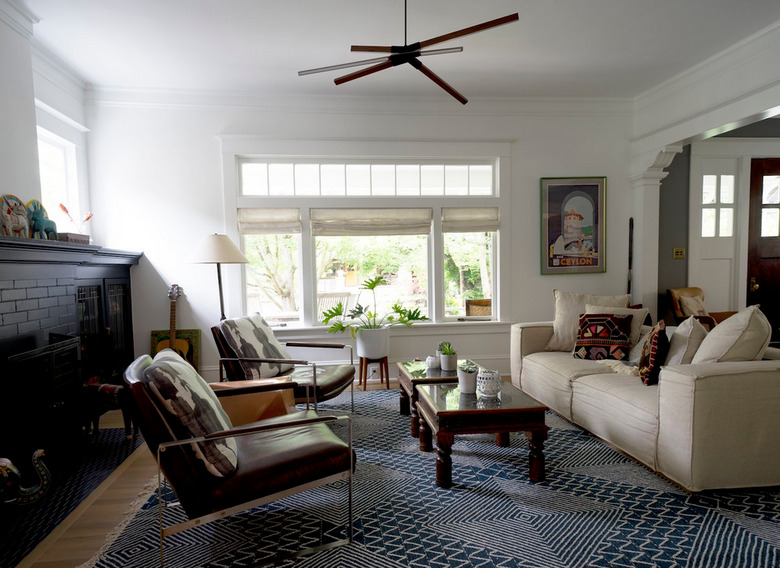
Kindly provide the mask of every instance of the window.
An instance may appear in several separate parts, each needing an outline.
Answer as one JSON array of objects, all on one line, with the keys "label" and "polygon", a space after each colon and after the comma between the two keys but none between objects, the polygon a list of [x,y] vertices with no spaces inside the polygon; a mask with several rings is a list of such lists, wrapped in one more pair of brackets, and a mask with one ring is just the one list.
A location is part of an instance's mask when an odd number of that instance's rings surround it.
[{"label": "window", "polygon": [[496,159],[438,161],[307,159],[264,160],[238,157],[237,221],[244,250],[250,262],[246,269],[245,290],[248,311],[259,311],[271,323],[291,325],[317,325],[323,319],[323,312],[341,302],[349,310],[359,303],[365,307],[373,302],[360,287],[362,281],[381,274],[389,284],[377,288],[377,310],[383,314],[398,300],[406,307],[416,307],[434,321],[453,321],[461,319],[496,319],[494,299],[497,294],[496,263],[500,222]]},{"label": "window", "polygon": [[734,232],[735,175],[703,175],[702,200],[701,237],[734,237]]},{"label": "window", "polygon": [[76,152],[75,145],[39,127],[38,132],[38,145],[41,186],[41,201],[47,213],[48,218],[54,220],[59,230],[63,231],[68,229],[79,232],[67,214],[60,209],[60,204],[64,204],[74,219],[79,219],[79,204],[76,174]]},{"label": "window", "polygon": [[763,176],[762,193],[761,222],[761,237],[776,237],[780,236],[780,176]]}]

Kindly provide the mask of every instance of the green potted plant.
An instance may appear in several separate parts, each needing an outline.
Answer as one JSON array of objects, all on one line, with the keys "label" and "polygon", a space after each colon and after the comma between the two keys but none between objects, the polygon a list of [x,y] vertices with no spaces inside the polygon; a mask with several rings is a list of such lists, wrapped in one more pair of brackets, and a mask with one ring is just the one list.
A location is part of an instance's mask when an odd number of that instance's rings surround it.
[{"label": "green potted plant", "polygon": [[373,299],[373,309],[358,303],[353,309],[346,313],[342,302],[330,309],[323,312],[323,323],[329,326],[327,331],[332,333],[350,331],[352,337],[357,339],[357,356],[373,359],[383,358],[389,354],[389,327],[400,325],[411,327],[414,322],[427,320],[427,317],[422,315],[419,308],[404,308],[400,302],[396,302],[388,313],[380,316],[377,312],[376,287],[388,284],[384,276],[376,276],[365,280],[360,284],[360,289],[371,291]]},{"label": "green potted plant", "polygon": [[455,371],[457,367],[457,353],[451,343],[447,341],[439,343],[439,348],[441,352],[440,361],[441,369],[444,371]]},{"label": "green potted plant", "polygon": [[467,359],[458,364],[458,381],[461,394],[476,394],[476,380],[478,371],[478,367],[476,363],[468,359]]}]

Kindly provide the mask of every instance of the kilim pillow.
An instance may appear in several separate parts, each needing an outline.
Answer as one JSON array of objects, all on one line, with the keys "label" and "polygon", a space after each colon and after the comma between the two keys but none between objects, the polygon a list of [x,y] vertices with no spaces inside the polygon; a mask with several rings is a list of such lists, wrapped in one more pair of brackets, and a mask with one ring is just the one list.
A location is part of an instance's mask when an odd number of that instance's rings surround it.
[{"label": "kilim pillow", "polygon": [[632,315],[594,314],[582,314],[579,319],[579,331],[573,352],[574,356],[583,359],[599,360],[606,359],[624,360],[628,359],[630,348],[630,343]]},{"label": "kilim pillow", "polygon": [[[170,415],[167,419],[178,439],[204,436],[213,433],[231,429],[232,423],[220,404],[216,396],[205,380],[195,371],[193,367],[170,348],[157,353],[152,363],[144,372],[144,381],[162,406]],[[223,477],[232,473],[238,465],[236,439],[226,438],[219,441],[195,443],[190,445],[195,457],[209,473],[217,477]]]},{"label": "kilim pillow", "polygon": [[[284,347],[276,338],[271,328],[258,312],[250,316],[223,320],[219,325],[220,330],[226,342],[238,358],[292,359]],[[293,368],[293,364],[263,363],[255,363],[243,361],[239,362],[245,373],[245,379],[251,380],[274,377],[284,373]]]},{"label": "kilim pillow", "polygon": [[639,363],[639,374],[640,378],[645,385],[652,385],[657,384],[661,367],[664,363],[669,349],[669,342],[665,330],[665,323],[661,320],[652,330],[643,348]]}]

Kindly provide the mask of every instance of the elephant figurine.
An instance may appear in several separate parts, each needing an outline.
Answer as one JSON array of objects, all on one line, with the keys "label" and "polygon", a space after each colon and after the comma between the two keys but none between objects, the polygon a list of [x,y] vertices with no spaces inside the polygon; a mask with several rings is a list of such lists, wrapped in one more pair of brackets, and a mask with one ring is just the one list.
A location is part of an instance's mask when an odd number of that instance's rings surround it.
[{"label": "elephant figurine", "polygon": [[29,504],[36,502],[46,494],[50,487],[51,481],[51,474],[42,460],[45,450],[39,449],[33,453],[32,463],[38,475],[38,483],[32,487],[26,488],[20,486],[21,477],[19,471],[10,460],[0,457],[0,503]]},{"label": "elephant figurine", "polygon": [[46,240],[57,240],[58,238],[55,222],[47,218],[45,210],[38,201],[31,209],[31,237]]}]

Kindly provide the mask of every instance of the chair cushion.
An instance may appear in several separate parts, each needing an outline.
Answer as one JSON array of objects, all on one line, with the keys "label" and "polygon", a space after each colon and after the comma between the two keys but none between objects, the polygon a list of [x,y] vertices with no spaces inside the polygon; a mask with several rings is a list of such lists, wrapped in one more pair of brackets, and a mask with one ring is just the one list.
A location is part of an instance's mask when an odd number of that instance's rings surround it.
[{"label": "chair cushion", "polygon": [[691,362],[699,347],[707,334],[707,329],[694,317],[692,316],[685,320],[670,334],[667,327],[667,337],[669,335],[670,345],[666,360],[664,364],[668,365],[687,364]]},{"label": "chair cushion", "polygon": [[575,358],[596,360],[605,359],[628,360],[630,349],[631,321],[634,315],[590,314],[583,314],[579,319],[579,332],[573,353]]},{"label": "chair cushion", "polygon": [[698,363],[732,361],[748,361],[761,359],[769,343],[771,336],[771,326],[765,315],[761,312],[757,305],[753,305],[741,310],[714,327],[703,340],[692,360],[694,364]]},{"label": "chair cushion", "polygon": [[[354,365],[344,364],[333,364],[329,365],[317,365],[317,391],[309,394],[320,401],[330,399],[336,396],[346,389],[353,381],[355,373]],[[294,391],[295,397],[299,402],[306,399],[306,385],[313,385],[313,371],[311,366],[298,366],[291,372],[291,380],[298,384]]]},{"label": "chair cushion", "polygon": [[[250,316],[224,320],[219,324],[219,328],[228,346],[233,352],[235,358],[257,358],[288,359],[292,358],[287,351],[275,337],[269,325],[258,312]],[[293,368],[293,364],[259,363],[245,362],[241,361],[241,366],[245,374],[245,379],[250,380],[272,377],[285,373]]]},{"label": "chair cushion", "polygon": [[661,367],[664,363],[669,349],[669,342],[666,335],[664,322],[660,321],[653,329],[644,345],[639,363],[639,375],[642,381],[646,385],[653,385],[658,383],[658,377],[660,373]]},{"label": "chair cushion", "polygon": [[[231,429],[232,425],[211,388],[192,366],[171,349],[165,349],[157,354],[151,364],[144,370],[143,381],[170,415],[167,421],[173,430],[177,439],[203,436],[212,433]],[[238,462],[236,440],[228,438],[223,440],[190,444],[196,458],[210,474],[219,477],[229,476],[236,469]]]},{"label": "chair cushion", "polygon": [[610,296],[601,296],[568,292],[555,289],[554,294],[555,314],[553,324],[553,335],[545,348],[550,351],[572,351],[578,335],[578,324],[579,316],[585,313],[585,305],[590,304],[604,306],[627,307],[631,298],[629,294]]},{"label": "chair cushion", "polygon": [[679,300],[681,309],[685,316],[697,315],[698,316],[705,316],[709,315],[704,305],[704,299],[700,296],[681,296]]}]

